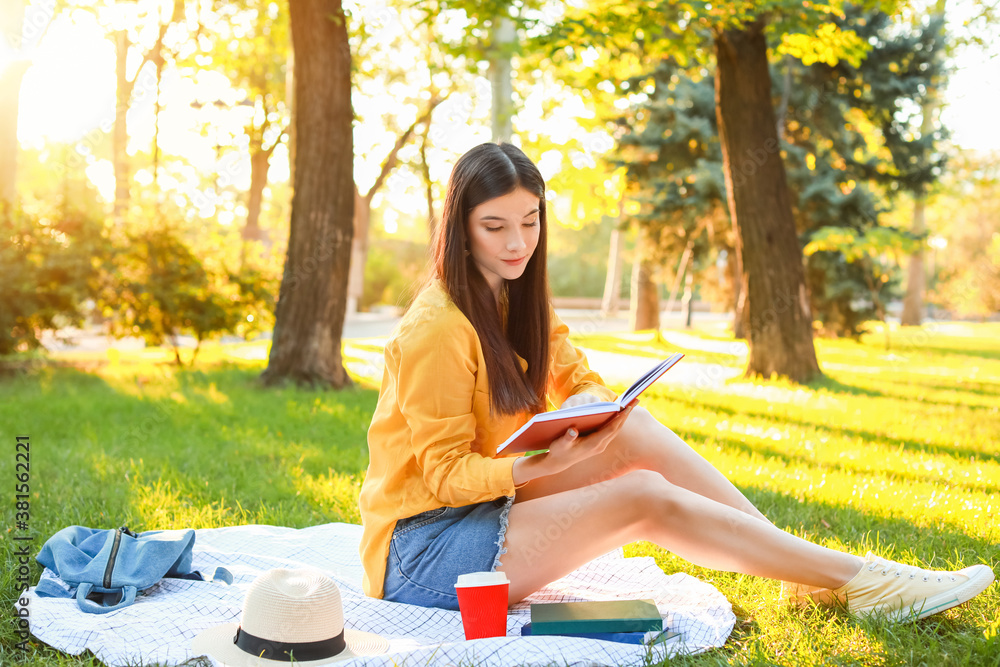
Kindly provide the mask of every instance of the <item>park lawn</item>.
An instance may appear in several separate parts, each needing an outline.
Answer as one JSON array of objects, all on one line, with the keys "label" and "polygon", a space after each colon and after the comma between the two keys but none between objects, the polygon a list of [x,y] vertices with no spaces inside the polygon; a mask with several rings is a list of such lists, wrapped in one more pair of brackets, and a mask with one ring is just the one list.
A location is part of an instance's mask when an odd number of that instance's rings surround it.
[{"label": "park lawn", "polygon": [[[659,383],[644,394],[642,403],[734,481],[778,525],[824,545],[939,567],[960,567],[983,561],[1000,570],[1000,325],[936,325],[891,333],[888,352],[881,330],[858,341],[816,341],[826,378],[805,388],[778,381],[759,384],[738,380],[682,386]],[[176,369],[165,351],[155,349],[129,353],[59,355],[56,359],[77,367],[42,366],[0,378],[0,432],[9,442],[0,470],[7,481],[14,477],[14,435],[31,436],[31,529],[36,553],[47,536],[68,525],[115,527],[124,524],[139,530],[263,523],[302,527],[330,521],[359,522],[356,499],[367,461],[365,432],[377,398],[377,387],[368,379],[343,392],[258,388],[254,381],[264,365],[259,348],[207,346],[194,368]],[[724,649],[673,661],[679,664],[1000,665],[1000,584],[962,607],[913,624],[898,626],[858,621],[825,609],[789,610],[776,603],[777,582],[696,568],[650,543],[627,545],[626,555],[653,557],[666,572],[686,571],[714,583],[732,602],[740,620]],[[13,501],[3,503],[6,548],[0,602],[5,610],[0,633],[0,664],[74,665],[97,664],[96,659],[65,656],[35,641],[26,655],[13,648],[17,640],[7,611],[12,610],[16,567],[10,547],[15,524]],[[677,348],[644,334],[574,336],[574,342],[589,348],[652,356]],[[717,330],[691,334],[691,359],[738,368],[742,356],[698,350],[696,338],[709,343],[730,342]]]}]

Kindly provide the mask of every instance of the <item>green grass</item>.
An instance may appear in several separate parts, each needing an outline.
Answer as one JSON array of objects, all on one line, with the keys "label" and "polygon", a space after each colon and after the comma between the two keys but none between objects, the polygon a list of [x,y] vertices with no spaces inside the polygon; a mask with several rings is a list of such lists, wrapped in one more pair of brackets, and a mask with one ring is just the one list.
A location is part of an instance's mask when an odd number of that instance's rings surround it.
[{"label": "green grass", "polygon": [[[889,352],[880,331],[859,341],[816,341],[825,379],[810,386],[735,380],[707,390],[658,384],[644,394],[643,404],[728,476],[778,525],[827,546],[939,567],[958,567],[980,562],[1000,566],[1000,325],[939,325],[925,329],[892,331]],[[355,500],[367,462],[365,435],[378,388],[366,381],[345,392],[258,389],[255,382],[264,362],[239,359],[253,348],[207,348],[194,369],[175,369],[164,352],[60,356],[78,368],[46,365],[0,378],[0,428],[9,453],[0,463],[3,479],[14,478],[14,435],[31,437],[31,529],[36,553],[47,536],[70,524],[145,529],[264,523],[302,527],[330,521],[359,521]],[[789,610],[776,603],[777,582],[696,568],[649,543],[626,546],[627,555],[652,556],[666,572],[686,571],[714,583],[732,602],[740,620],[725,648],[673,662],[684,665],[748,664],[925,665],[1000,665],[1000,586],[996,585],[969,604],[913,624],[898,626],[858,621],[827,609]],[[3,504],[5,565],[0,581],[4,619],[0,628],[0,664],[98,665],[92,657],[67,657],[35,641],[23,655],[7,612],[12,608],[16,568],[10,549],[15,519],[12,498]],[[673,348],[647,334],[601,335],[573,338],[589,348],[653,357]],[[740,367],[742,357],[698,350],[696,340],[687,351],[695,361]],[[727,341],[718,330],[696,333],[705,342]]]}]

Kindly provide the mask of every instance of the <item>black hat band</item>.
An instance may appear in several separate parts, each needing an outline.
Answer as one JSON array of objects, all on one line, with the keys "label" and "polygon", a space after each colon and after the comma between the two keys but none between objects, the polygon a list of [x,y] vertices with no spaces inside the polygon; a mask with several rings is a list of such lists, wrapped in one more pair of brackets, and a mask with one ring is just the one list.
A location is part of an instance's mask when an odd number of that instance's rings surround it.
[{"label": "black hat band", "polygon": [[312,642],[280,642],[265,639],[251,635],[239,626],[232,642],[244,652],[260,658],[291,663],[293,659],[297,662],[320,660],[335,656],[343,652],[346,647],[343,630],[336,636],[329,639]]}]

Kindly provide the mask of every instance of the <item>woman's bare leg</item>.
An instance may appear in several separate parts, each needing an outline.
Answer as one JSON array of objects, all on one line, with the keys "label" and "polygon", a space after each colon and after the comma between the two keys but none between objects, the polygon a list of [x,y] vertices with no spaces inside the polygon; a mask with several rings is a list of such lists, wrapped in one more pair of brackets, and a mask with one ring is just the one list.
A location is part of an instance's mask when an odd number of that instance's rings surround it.
[{"label": "woman's bare leg", "polygon": [[500,570],[506,572],[511,582],[509,600],[512,604],[613,548],[638,540],[648,540],[696,564],[710,568],[798,582],[812,586],[834,588],[845,584],[861,569],[861,558],[818,546],[779,529],[744,512],[668,482],[661,474],[646,470],[636,470],[606,481],[517,503],[511,508]]},{"label": "woman's bare leg", "polygon": [[713,466],[640,405],[632,411],[621,430],[602,454],[590,458],[557,475],[536,479],[517,490],[516,502],[522,502],[577,488],[581,488],[637,470],[651,470],[659,473],[669,482],[705,497],[730,506],[759,519],[767,520],[747,498]]}]

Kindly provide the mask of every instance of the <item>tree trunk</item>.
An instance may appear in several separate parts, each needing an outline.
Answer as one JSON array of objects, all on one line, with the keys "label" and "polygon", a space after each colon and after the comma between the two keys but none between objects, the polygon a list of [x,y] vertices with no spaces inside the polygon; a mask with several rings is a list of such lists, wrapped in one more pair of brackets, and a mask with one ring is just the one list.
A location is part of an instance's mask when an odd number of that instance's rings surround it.
[{"label": "tree trunk", "polygon": [[631,284],[630,327],[632,331],[637,331],[653,329],[659,332],[660,324],[660,303],[658,286],[653,278],[653,273],[656,267],[653,262],[645,257],[648,243],[645,232],[641,229],[638,238],[633,267]]},{"label": "tree trunk", "polygon": [[[13,204],[16,199],[17,162],[19,150],[17,134],[18,125],[19,94],[22,81],[29,65],[27,61],[15,60],[0,72],[0,205],[5,203]],[[5,0],[0,11],[0,30],[8,43],[11,52],[17,54],[22,48],[21,39],[26,1],[22,0]]]},{"label": "tree trunk", "polygon": [[[434,109],[444,98],[438,97],[437,92],[432,92],[427,110],[413,122],[409,128],[399,135],[393,147],[381,165],[380,172],[371,188],[362,196],[355,183],[353,187],[355,205],[354,238],[352,244],[351,267],[348,288],[348,313],[355,313],[363,295],[365,269],[369,244],[369,235],[371,204],[373,197],[383,186],[398,163],[398,154],[407,143],[419,124],[423,122],[429,126]],[[432,202],[428,187],[428,199],[432,208]]]},{"label": "tree trunk", "polygon": [[17,166],[19,147],[17,135],[18,123],[19,94],[22,81],[28,67],[28,62],[16,61],[7,67],[0,75],[0,202],[14,203],[16,199]]},{"label": "tree trunk", "polygon": [[299,384],[345,387],[352,384],[342,362],[341,344],[353,228],[353,153],[351,91],[351,56],[344,12],[340,0],[289,0],[293,48],[298,55],[296,59],[295,93],[297,136],[304,139],[296,149],[294,192],[292,202],[289,243],[277,306],[273,342],[262,380],[269,385],[291,380]]},{"label": "tree trunk", "polygon": [[668,299],[666,310],[668,317],[672,312],[680,286],[681,281],[686,274],[689,262],[693,253],[693,239],[687,243],[679,262]]},{"label": "tree trunk", "polygon": [[289,111],[288,143],[289,179],[288,183],[290,189],[294,194],[296,149],[297,144],[295,84],[295,62],[294,51],[290,50],[287,60],[286,85],[286,98]]},{"label": "tree trunk", "polygon": [[729,277],[732,282],[733,296],[733,336],[737,339],[746,339],[746,313],[745,294],[742,288],[742,272],[739,254],[735,248],[728,252],[727,263],[727,270]]},{"label": "tree trunk", "polygon": [[491,117],[493,141],[510,141],[512,134],[513,101],[512,96],[511,50],[516,38],[514,23],[508,16],[494,18],[491,34],[492,45],[490,59],[490,75],[492,91]]},{"label": "tree trunk", "polygon": [[611,316],[616,315],[620,307],[620,289],[623,266],[622,257],[622,244],[621,240],[622,234],[617,222],[611,233],[606,280],[602,300],[601,313],[605,316]]},{"label": "tree trunk", "polygon": [[682,299],[682,318],[684,322],[684,328],[692,328],[693,283],[693,270],[688,270],[685,277],[685,287]]},{"label": "tree trunk", "polygon": [[271,151],[264,151],[259,146],[251,153],[251,181],[248,196],[246,221],[242,233],[243,242],[252,241],[265,241],[265,236],[259,224],[259,219],[262,205],[263,191],[267,185],[267,181]]},{"label": "tree trunk", "polygon": [[[163,60],[164,39],[169,26],[177,20],[184,9],[184,0],[174,0],[171,13],[166,23],[160,23],[157,13],[158,38],[149,51],[144,54],[134,77],[130,82],[127,76],[127,63],[130,44],[126,29],[115,32],[116,63],[116,110],[112,142],[113,164],[115,179],[115,196],[112,217],[115,224],[120,226],[124,221],[130,205],[130,185],[131,175],[127,152],[128,131],[127,126],[127,115],[130,105],[133,91],[147,63],[153,62],[156,69],[154,80],[157,104],[159,99],[160,74],[162,70]],[[144,93],[148,90],[148,82],[143,83]]]},{"label": "tree trunk", "polygon": [[116,32],[116,70],[117,74],[116,109],[112,140],[113,166],[115,181],[115,191],[112,218],[116,225],[121,226],[124,222],[129,203],[129,195],[130,177],[127,150],[127,114],[132,87],[127,77],[127,59],[129,47],[129,42],[126,30]]},{"label": "tree trunk", "polygon": [[436,232],[437,223],[434,203],[433,186],[426,151],[429,138],[429,133],[431,125],[429,120],[425,125],[420,146],[420,164],[422,180],[424,185],[427,208],[428,239],[433,239]]},{"label": "tree trunk", "polygon": [[364,273],[367,259],[371,206],[371,198],[367,196],[361,196],[355,186],[354,191],[354,236],[352,241],[350,274],[348,284],[348,301],[347,312],[353,313],[357,312],[363,295],[364,279]]},{"label": "tree trunk", "polygon": [[776,132],[763,21],[743,24],[743,30],[726,30],[716,36],[717,75],[715,80],[717,116],[729,208],[742,265],[741,288],[745,295],[749,358],[746,376],[782,376],[798,382],[806,382],[820,375],[812,337],[812,319],[804,275],[802,251],[796,234],[786,176]]},{"label": "tree trunk", "polygon": [[[907,289],[903,302],[903,308],[901,316],[901,326],[917,326],[921,324],[923,313],[923,296],[925,284],[924,255],[922,248],[917,248],[910,257],[908,268]],[[925,216],[925,195],[921,193],[915,197],[912,231],[916,234],[922,234],[926,232]]]},{"label": "tree trunk", "polygon": [[[923,250],[921,246],[911,255],[908,267],[907,290],[904,299],[900,325],[909,326],[920,326],[924,313],[924,294],[926,287],[926,278]],[[935,121],[935,114],[939,106],[940,88],[933,82],[928,88],[926,96],[921,106],[922,117],[921,122],[921,136],[926,137],[934,131]],[[925,212],[926,202],[926,192],[922,189],[915,196],[914,212],[912,230],[916,234],[924,234],[926,230]],[[946,8],[946,0],[936,0],[932,16],[940,17],[944,15]]]}]

